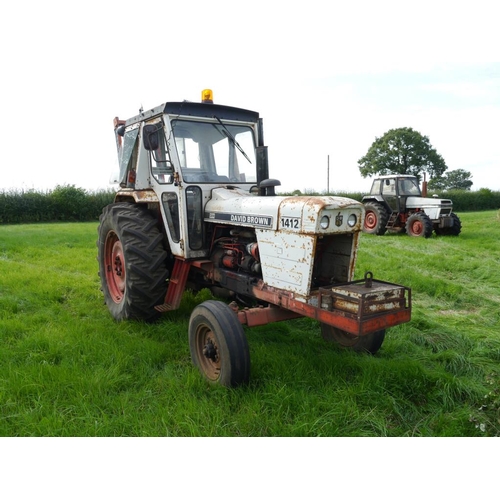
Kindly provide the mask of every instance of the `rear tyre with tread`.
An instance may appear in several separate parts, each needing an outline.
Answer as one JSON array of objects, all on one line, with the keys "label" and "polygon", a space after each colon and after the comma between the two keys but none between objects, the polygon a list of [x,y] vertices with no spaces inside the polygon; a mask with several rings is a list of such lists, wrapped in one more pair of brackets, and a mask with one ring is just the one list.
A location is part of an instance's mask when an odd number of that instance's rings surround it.
[{"label": "rear tyre with tread", "polygon": [[164,246],[164,237],[158,226],[157,219],[143,206],[130,203],[115,203],[105,207],[99,221],[97,245],[98,249],[99,275],[106,304],[115,320],[134,319],[151,321],[160,316],[154,307],[163,303],[167,288],[167,280],[169,273],[167,268],[168,254]]},{"label": "rear tyre with tread", "polygon": [[248,383],[250,374],[250,358],[248,344],[243,327],[234,311],[225,303],[214,300],[208,300],[197,306],[192,312],[189,323],[189,343],[192,360],[202,374],[209,382],[225,386],[232,387]]},{"label": "rear tyre with tread", "polygon": [[390,214],[386,207],[377,202],[367,202],[365,205],[365,217],[363,227],[363,232],[370,234],[383,235],[386,231],[386,226],[389,220]]},{"label": "rear tyre with tread", "polygon": [[327,324],[321,323],[321,332],[322,336],[326,341],[335,343],[344,348],[352,350],[356,352],[367,352],[373,354],[375,354],[381,347],[385,337],[385,329],[361,336],[357,336],[349,333]]}]

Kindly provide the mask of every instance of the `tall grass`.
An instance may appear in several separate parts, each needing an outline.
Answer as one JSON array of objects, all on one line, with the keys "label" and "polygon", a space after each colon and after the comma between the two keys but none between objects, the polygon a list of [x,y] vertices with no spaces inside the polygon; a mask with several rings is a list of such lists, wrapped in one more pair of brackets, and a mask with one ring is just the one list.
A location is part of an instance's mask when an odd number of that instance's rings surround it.
[{"label": "tall grass", "polygon": [[196,295],[185,293],[180,310],[165,314],[157,324],[112,321],[99,290],[96,256],[96,223],[0,226],[0,436],[492,436],[500,434],[500,344],[499,325],[500,279],[498,274],[500,222],[495,211],[461,214],[463,233],[458,237],[419,239],[402,235],[362,236],[356,278],[371,270],[376,278],[412,286],[414,307],[412,322],[390,329],[377,356],[353,354],[322,341],[318,324],[307,318],[246,329],[252,357],[251,381],[247,387],[228,389],[207,384],[191,363],[187,338],[188,316],[195,305],[210,297],[206,290]]}]

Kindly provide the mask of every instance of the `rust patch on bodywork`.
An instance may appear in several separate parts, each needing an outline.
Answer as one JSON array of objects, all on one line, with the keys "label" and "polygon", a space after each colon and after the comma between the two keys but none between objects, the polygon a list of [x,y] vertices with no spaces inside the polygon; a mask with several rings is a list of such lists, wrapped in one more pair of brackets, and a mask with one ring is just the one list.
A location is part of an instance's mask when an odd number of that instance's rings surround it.
[{"label": "rust patch on bodywork", "polygon": [[157,196],[154,191],[149,189],[140,191],[131,189],[129,190],[124,189],[117,192],[115,196],[115,202],[128,201],[133,199],[135,203],[158,203],[159,201]]}]

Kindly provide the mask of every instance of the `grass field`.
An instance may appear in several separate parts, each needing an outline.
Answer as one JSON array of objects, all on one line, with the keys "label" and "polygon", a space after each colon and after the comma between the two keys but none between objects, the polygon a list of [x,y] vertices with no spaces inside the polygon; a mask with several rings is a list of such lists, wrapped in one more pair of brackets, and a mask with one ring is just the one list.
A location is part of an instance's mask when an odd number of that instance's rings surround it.
[{"label": "grass field", "polygon": [[500,436],[500,222],[497,211],[459,214],[464,228],[460,237],[410,238],[404,235],[362,236],[356,278],[371,270],[375,278],[411,286],[413,297],[413,321],[390,330],[377,356],[354,354],[323,342],[318,324],[306,318],[247,330],[252,362],[250,386],[230,389],[208,385],[191,363],[187,335],[188,316],[194,305],[210,297],[205,290],[196,296],[186,293],[180,310],[164,315],[159,323],[114,322],[105,307],[99,287],[96,257],[96,223],[70,223],[0,226],[0,436]]}]

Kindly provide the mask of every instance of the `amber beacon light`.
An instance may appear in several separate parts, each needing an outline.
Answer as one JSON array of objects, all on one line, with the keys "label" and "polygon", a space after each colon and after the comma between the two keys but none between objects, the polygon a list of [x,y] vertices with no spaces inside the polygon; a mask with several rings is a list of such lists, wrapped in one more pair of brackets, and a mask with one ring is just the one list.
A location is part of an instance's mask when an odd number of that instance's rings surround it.
[{"label": "amber beacon light", "polygon": [[213,91],[210,89],[205,89],[203,90],[202,91],[202,102],[205,103],[213,103]]}]

